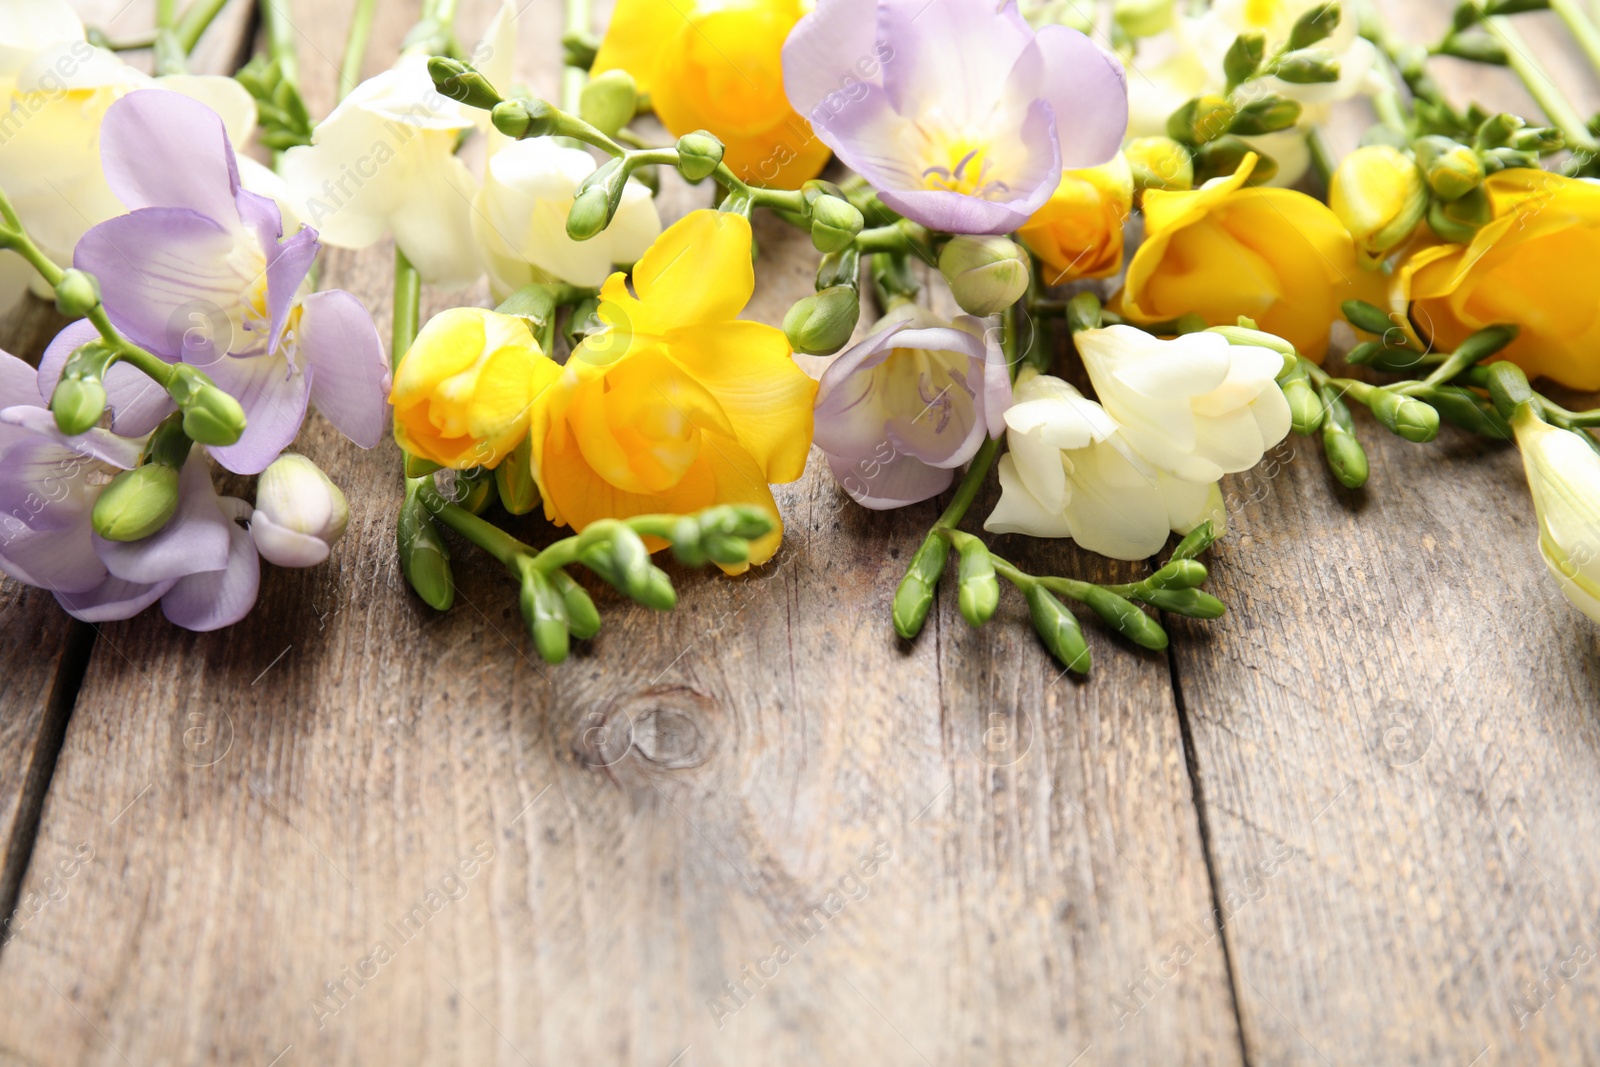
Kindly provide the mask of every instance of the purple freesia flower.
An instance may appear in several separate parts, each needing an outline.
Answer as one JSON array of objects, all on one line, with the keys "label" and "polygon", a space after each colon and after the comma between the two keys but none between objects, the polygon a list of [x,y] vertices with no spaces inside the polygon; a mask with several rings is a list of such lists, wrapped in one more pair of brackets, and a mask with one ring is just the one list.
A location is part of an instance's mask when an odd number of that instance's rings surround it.
[{"label": "purple freesia flower", "polygon": [[[390,374],[378,333],[360,300],[340,290],[311,293],[305,279],[319,248],[316,232],[308,227],[284,240],[280,210],[272,200],[242,189],[236,159],[221,119],[201,103],[175,93],[150,90],[131,93],[109,107],[101,129],[101,154],[109,186],[130,212],[89,229],[75,250],[74,265],[98,277],[108,317],[129,339],[164,359],[198,366],[244,406],[248,426],[237,444],[210,450],[221,465],[241,475],[260,473],[295,439],[311,401],[336,427],[362,447],[373,447],[383,436]],[[141,402],[125,398],[117,418],[146,429],[164,414],[163,398],[148,393]],[[94,332],[77,323],[53,345],[43,372],[52,384],[71,349],[92,338]]]},{"label": "purple freesia flower", "polygon": [[907,304],[887,314],[873,334],[836,358],[821,378],[815,409],[815,443],[823,450],[836,481],[861,505],[882,511],[933,498],[951,485],[955,470],[973,458],[986,439],[1004,429],[1003,415],[1012,398],[1010,379],[1001,349],[987,336],[983,321],[966,315],[945,326],[923,309]]},{"label": "purple freesia flower", "polygon": [[[100,622],[130,618],[158,600],[173,623],[198,632],[217,629],[239,621],[255,603],[259,580],[259,560],[250,535],[232,520],[250,514],[249,505],[232,498],[219,498],[212,486],[203,450],[195,447],[180,477],[178,510],[162,531],[139,542],[108,542],[93,532],[92,510],[102,488],[118,473],[138,465],[145,437],[125,438],[97,428],[71,438],[61,434],[41,397],[41,380],[30,366],[0,351],[0,571],[22,582],[52,591],[63,608],[81,621]],[[118,386],[108,381],[108,392],[119,393]]]},{"label": "purple freesia flower", "polygon": [[953,233],[996,234],[1014,231],[1047,201],[1057,187],[1063,170],[1097,166],[1115,156],[1127,125],[1128,110],[1124,68],[1078,30],[1050,25],[1035,34],[1013,4],[984,0],[820,0],[814,12],[796,24],[782,51],[784,81],[790,103],[844,162],[873,185],[887,206],[930,229]]}]

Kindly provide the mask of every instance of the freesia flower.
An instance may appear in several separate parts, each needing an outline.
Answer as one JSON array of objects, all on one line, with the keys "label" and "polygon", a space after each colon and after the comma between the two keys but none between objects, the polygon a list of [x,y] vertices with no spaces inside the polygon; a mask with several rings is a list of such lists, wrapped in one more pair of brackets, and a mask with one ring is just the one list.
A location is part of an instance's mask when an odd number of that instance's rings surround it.
[{"label": "freesia flower", "polygon": [[285,453],[264,471],[257,483],[255,508],[250,519],[250,537],[262,557],[279,566],[302,568],[317,565],[328,558],[332,545],[342,538],[348,525],[349,507],[342,492],[313,461],[295,453]]},{"label": "freesia flower", "polygon": [[[70,265],[72,249],[88,227],[123,212],[105,179],[100,162],[99,127],[110,105],[131,91],[152,87],[175,91],[202,101],[221,115],[230,133],[242,142],[256,127],[256,108],[247,91],[230,77],[179,75],[152,78],[87,42],[82,22],[66,0],[7,0],[4,17],[0,19],[0,183],[37,243],[57,264]],[[30,270],[17,269],[21,257],[0,251],[0,314],[12,306],[31,282],[40,296],[49,297],[49,290]]]},{"label": "freesia flower", "polygon": [[821,377],[816,404],[815,441],[825,454],[836,481],[862,506],[879,510],[901,507],[934,497],[949,487],[957,469],[969,461],[987,439],[1002,432],[1002,416],[1012,397],[1005,359],[981,320],[964,315],[947,325],[922,308],[907,304],[890,312],[864,341],[840,355]]},{"label": "freesia flower", "polygon": [[648,188],[637,182],[628,182],[613,221],[596,237],[579,243],[567,235],[566,220],[577,188],[594,170],[593,158],[580,149],[562,147],[546,136],[513,142],[495,135],[491,139],[497,148],[488,161],[486,177],[472,213],[472,230],[484,255],[495,297],[501,300],[519,288],[537,282],[561,281],[574,286],[598,287],[617,265],[636,262],[661,232],[661,222]]},{"label": "freesia flower", "polygon": [[1415,160],[1389,145],[1371,145],[1358,148],[1342,160],[1330,182],[1328,204],[1355,240],[1363,267],[1376,270],[1391,251],[1408,239],[1427,212],[1430,197],[1422,172]]},{"label": "freesia flower", "polygon": [[[632,75],[640,92],[649,95],[655,114],[675,137],[705,129],[726,145],[725,162],[738,177],[751,183],[791,190],[821,172],[831,153],[785,98],[780,56],[785,41],[807,7],[801,0],[686,0],[678,4],[657,0],[619,0],[593,65],[594,75],[618,68]],[[870,55],[848,57],[848,63],[877,61]]]},{"label": "freesia flower", "polygon": [[1567,599],[1596,622],[1600,622],[1600,455],[1573,432],[1549,426],[1533,412],[1531,405],[1522,405],[1512,420],[1539,522],[1541,553]]},{"label": "freesia flower", "polygon": [[[281,170],[298,200],[303,203],[302,217],[334,248],[366,249],[390,234],[426,282],[448,288],[463,288],[480,278],[484,270],[474,243],[471,214],[479,183],[455,152],[463,131],[487,128],[487,115],[439,93],[427,69],[428,55],[407,53],[391,69],[359,84],[313,131],[311,146],[297,146],[283,155]],[[514,10],[504,2],[473,54],[474,64],[501,92],[509,92],[514,34]]]},{"label": "freesia flower", "polygon": [[1341,318],[1341,303],[1350,299],[1382,300],[1382,280],[1360,268],[1352,237],[1328,207],[1310,196],[1286,189],[1242,188],[1256,162],[1251,154],[1232,177],[1214,179],[1193,192],[1150,190],[1144,195],[1145,240],[1129,262],[1124,290],[1116,298],[1119,309],[1136,322],[1157,322],[1196,312],[1210,325],[1234,325],[1241,315],[1255,319],[1260,329],[1288,340],[1300,354],[1319,362],[1326,355],[1331,324]]},{"label": "freesia flower", "polygon": [[559,367],[544,354],[524,319],[476,308],[459,308],[443,312],[427,322],[397,368],[391,400],[395,410],[394,430],[397,441],[405,451],[452,469],[494,467],[528,435],[533,401],[559,373]]},{"label": "freesia flower", "polygon": [[1080,279],[1095,279],[1113,276],[1123,268],[1124,225],[1133,211],[1133,176],[1127,159],[1120,153],[1109,162],[1098,167],[1064,172],[1056,189],[1047,202],[1017,231],[1017,235],[1045,266],[1042,280],[1049,287]]},{"label": "freesia flower", "polygon": [[1067,382],[1026,369],[1018,377],[1015,403],[1006,413],[1008,452],[998,463],[1001,499],[985,523],[986,531],[1044,537],[1069,537],[1090,551],[1121,560],[1146,559],[1159,552],[1173,530],[1185,534],[1209,519],[1219,532],[1225,528],[1225,513],[1218,485],[1177,479],[1146,464],[1133,452],[1114,419]]},{"label": "freesia flower", "polygon": [[[602,290],[599,315],[607,328],[584,338],[553,384],[539,395],[533,407],[532,441],[533,468],[549,520],[581,530],[596,520],[652,513],[689,513],[717,504],[744,502],[779,516],[768,483],[793,481],[802,475],[812,438],[812,405],[817,385],[797,367],[783,332],[761,323],[736,320],[754,292],[750,222],[738,214],[699,210],[668,228],[634,268],[632,296],[623,275],[613,274]],[[781,528],[751,543],[751,564],[768,561],[781,541]]]},{"label": "freesia flower", "polygon": [[[165,359],[198,366],[246,409],[247,427],[238,443],[211,451],[220,464],[237,473],[254,474],[265,468],[297,435],[310,401],[339,429],[362,447],[373,447],[382,436],[389,374],[381,342],[366,310],[356,298],[340,290],[304,293],[305,277],[319,249],[316,232],[306,228],[284,241],[276,204],[241,187],[231,143],[219,117],[203,105],[177,94],[142,90],[110,107],[101,133],[107,182],[130,212],[97,225],[84,236],[75,253],[74,265],[98,277],[108,317],[131,340]],[[79,322],[62,335],[56,347],[68,351],[96,336],[89,324]]]},{"label": "freesia flower", "polygon": [[1292,426],[1289,405],[1275,380],[1284,368],[1284,356],[1268,348],[1231,344],[1223,335],[1202,331],[1165,341],[1126,325],[1077,332],[1073,337],[1103,408],[1119,426],[1122,440],[1148,464],[1186,482],[1215,483],[1225,474],[1249,470],[1259,463],[1266,451],[1284,440]]},{"label": "freesia flower", "polygon": [[[1063,170],[1098,166],[1114,156],[1128,122],[1125,78],[1121,65],[1078,30],[1049,25],[1035,34],[1009,0],[1001,6],[989,0],[823,0],[798,24],[783,49],[784,79],[790,101],[841,159],[873,185],[886,205],[929,228],[954,233],[1005,233],[1016,229],[1045,204],[1057,187]],[[864,71],[862,59],[876,60]]]},{"label": "freesia flower", "polygon": [[194,449],[180,476],[178,510],[159,533],[138,542],[110,542],[95,534],[91,517],[95,502],[113,475],[137,466],[144,440],[119,437],[99,428],[75,437],[62,436],[41,399],[41,383],[32,368],[6,353],[0,353],[0,571],[26,584],[50,590],[68,613],[84,621],[99,622],[130,618],[158,600],[172,623],[201,632],[230,625],[246,615],[256,600],[260,565],[249,535],[231,520],[249,515],[244,502],[216,495],[202,449]]},{"label": "freesia flower", "polygon": [[1530,377],[1544,376],[1576,390],[1600,390],[1600,321],[1587,271],[1600,255],[1600,186],[1536,169],[1509,169],[1490,176],[1486,182],[1495,218],[1480,230],[1470,245],[1440,244],[1413,251],[1395,273],[1392,300],[1395,311],[1409,315],[1424,337],[1443,350],[1451,350],[1473,332],[1495,323],[1519,323],[1521,333],[1501,355],[1522,367]]}]

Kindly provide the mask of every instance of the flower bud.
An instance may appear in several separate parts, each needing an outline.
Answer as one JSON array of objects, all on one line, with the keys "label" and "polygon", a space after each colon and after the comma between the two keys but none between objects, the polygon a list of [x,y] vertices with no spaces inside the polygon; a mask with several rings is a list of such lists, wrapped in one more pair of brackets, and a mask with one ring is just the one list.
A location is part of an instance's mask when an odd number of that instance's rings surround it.
[{"label": "flower bud", "polygon": [[845,199],[829,195],[818,197],[811,205],[812,215],[811,237],[815,248],[825,254],[839,252],[848,247],[865,226],[863,214]]},{"label": "flower bud", "polygon": [[[1167,565],[1149,580],[1150,584],[1160,586],[1158,579],[1176,564],[1194,560],[1212,546],[1218,538],[1224,535],[1226,531],[1218,529],[1215,520],[1207,519],[1187,534],[1175,549]],[[1200,582],[1206,580],[1202,575]]]},{"label": "flower bud", "polygon": [[991,619],[998,607],[1000,591],[991,555],[981,541],[972,536],[962,536],[958,544],[959,557],[958,572],[958,603],[960,612],[968,624],[975,628],[980,627]]},{"label": "flower bud", "polygon": [[1051,654],[1066,668],[1084,676],[1091,670],[1092,658],[1077,621],[1071,612],[1042,585],[1034,584],[1024,590],[1036,631]]},{"label": "flower bud", "polygon": [[1325,411],[1322,429],[1324,449],[1327,461],[1336,478],[1347,488],[1358,489],[1366,483],[1369,473],[1369,464],[1365,452],[1353,433],[1353,424],[1348,407],[1336,394],[1328,393],[1323,396]]},{"label": "flower bud", "polygon": [[1090,586],[1083,595],[1083,601],[1108,625],[1140,646],[1155,651],[1163,651],[1169,646],[1169,637],[1159,623],[1126,599],[1099,586]]},{"label": "flower bud", "polygon": [[1235,117],[1235,108],[1224,98],[1213,93],[1190,99],[1167,119],[1167,133],[1174,140],[1190,144],[1205,144],[1226,133]]},{"label": "flower bud", "polygon": [[1429,199],[1427,185],[1416,163],[1398,150],[1388,146],[1370,145],[1356,149],[1341,162],[1330,183],[1329,205],[1354,238],[1364,266],[1374,270],[1392,250],[1408,239],[1428,209]]},{"label": "flower bud", "polygon": [[1502,417],[1510,421],[1522,406],[1531,404],[1535,398],[1526,374],[1519,366],[1507,361],[1499,361],[1488,366],[1487,387],[1491,398]]},{"label": "flower bud", "polygon": [[1540,548],[1548,568],[1569,601],[1595,621],[1600,623],[1600,456],[1578,434],[1545,424],[1530,404],[1520,407],[1511,420],[1523,459],[1540,532]]},{"label": "flower bud", "polygon": [[848,343],[855,330],[860,314],[860,296],[853,287],[839,285],[825,289],[794,304],[785,316],[783,329],[796,352],[813,355],[832,354]]},{"label": "flower bud", "polygon": [[80,318],[86,315],[102,301],[98,282],[93,276],[75,268],[70,268],[65,271],[61,280],[55,287],[56,305],[61,313],[70,318]]},{"label": "flower bud", "polygon": [[1384,426],[1403,438],[1414,443],[1425,443],[1436,439],[1440,428],[1440,418],[1438,412],[1428,404],[1412,398],[1402,396],[1386,389],[1375,389],[1369,406],[1375,418]]},{"label": "flower bud", "polygon": [[427,510],[415,493],[410,493],[402,508],[397,528],[397,539],[401,566],[408,583],[428,605],[439,611],[447,611],[453,604],[455,593],[449,550]]},{"label": "flower bud", "polygon": [[102,491],[92,509],[92,525],[96,534],[109,541],[128,542],[142,540],[155,534],[165,527],[177,509],[179,501],[179,470],[159,463],[149,463],[132,470],[119,473]]},{"label": "flower bud", "polygon": [[541,500],[538,488],[532,476],[532,437],[527,437],[508,454],[494,470],[498,498],[509,514],[522,515],[532,512]]},{"label": "flower bud", "polygon": [[1228,132],[1238,136],[1259,136],[1289,129],[1299,121],[1304,108],[1299,101],[1276,95],[1269,95],[1251,101],[1240,107],[1234,117]]},{"label": "flower bud", "polygon": [[553,665],[565,662],[570,650],[570,633],[563,599],[543,572],[528,564],[523,569],[520,602],[521,611],[540,656],[548,663]]},{"label": "flower bud", "polygon": [[576,197],[568,213],[566,228],[568,236],[576,241],[589,240],[603,231],[610,222],[611,212],[610,196],[603,184],[589,187]]},{"label": "flower bud", "polygon": [[1330,53],[1317,49],[1291,52],[1278,61],[1272,72],[1280,79],[1291,84],[1320,84],[1338,82],[1340,75],[1340,64]]},{"label": "flower bud", "polygon": [[443,96],[472,108],[491,110],[503,102],[501,96],[482,74],[470,65],[444,56],[433,56],[428,60],[427,68],[436,88]]},{"label": "flower bud", "polygon": [[1293,25],[1288,42],[1288,48],[1296,50],[1306,48],[1329,37],[1339,25],[1342,19],[1341,6],[1337,3],[1322,3],[1312,7],[1299,17]]},{"label": "flower bud", "polygon": [[1493,403],[1469,389],[1453,386],[1435,386],[1427,392],[1426,397],[1442,418],[1467,431],[1496,440],[1511,440],[1512,432],[1509,423],[1500,416]]},{"label": "flower bud", "polygon": [[1391,319],[1389,313],[1369,302],[1358,300],[1350,300],[1342,303],[1341,309],[1345,317],[1356,329],[1382,337],[1388,334],[1397,324]]},{"label": "flower bud", "polygon": [[255,509],[251,519],[250,534],[261,556],[277,566],[302,568],[316,565],[327,559],[332,545],[344,535],[350,513],[343,493],[312,460],[294,453],[284,453],[263,472],[257,483]]},{"label": "flower bud", "polygon": [[562,599],[571,636],[584,641],[596,636],[601,628],[601,618],[591,597],[565,570],[557,569],[549,575],[550,581]]},{"label": "flower bud", "polygon": [[1321,428],[1325,412],[1323,402],[1303,375],[1289,378],[1281,386],[1284,396],[1290,407],[1292,428],[1298,435],[1309,436]]},{"label": "flower bud", "polygon": [[938,584],[946,565],[950,551],[950,543],[935,531],[929,534],[913,559],[897,590],[893,603],[892,618],[897,633],[906,640],[912,640],[919,634],[933,605]]},{"label": "flower bud", "polygon": [[[1207,568],[1189,555],[1180,555],[1142,583],[1150,588],[1169,589],[1182,589],[1199,587],[1205,583],[1209,576]],[[1186,546],[1180,544],[1180,550],[1184,550]]]},{"label": "flower bud", "polygon": [[1250,187],[1264,185],[1277,175],[1279,169],[1276,160],[1261,153],[1241,138],[1229,134],[1217,138],[1199,147],[1195,155],[1196,179],[1202,182],[1217,177],[1227,177],[1236,173],[1246,157],[1253,153],[1257,155],[1257,161],[1246,183]]},{"label": "flower bud", "polygon": [[104,413],[108,400],[106,391],[99,380],[83,380],[64,377],[59,380],[51,397],[50,406],[58,428],[65,434],[71,436],[83,433],[96,426]]},{"label": "flower bud", "polygon": [[579,117],[608,136],[613,136],[633,119],[637,109],[638,95],[634,79],[626,70],[612,69],[590,79],[581,92],[579,103]]},{"label": "flower bud", "polygon": [[1192,156],[1185,146],[1168,137],[1152,136],[1133,139],[1125,146],[1124,153],[1131,169],[1136,193],[1140,195],[1147,189],[1187,191],[1194,187],[1194,165]]},{"label": "flower bud", "polygon": [[1130,38],[1152,37],[1165,31],[1173,22],[1176,10],[1175,0],[1115,0],[1113,7],[1113,16],[1119,29]]},{"label": "flower bud", "polygon": [[1493,218],[1493,208],[1487,191],[1482,185],[1452,202],[1434,202],[1429,209],[1427,217],[1430,228],[1443,240],[1461,244],[1469,244],[1480,229]]},{"label": "flower bud", "polygon": [[1224,68],[1229,91],[1255,76],[1259,70],[1265,55],[1266,39],[1264,34],[1258,32],[1239,35],[1230,46],[1224,57]]},{"label": "flower bud", "polygon": [[210,382],[203,382],[179,405],[183,415],[182,426],[185,434],[194,442],[204,445],[222,447],[237,443],[246,426],[246,417],[242,407],[237,400]]},{"label": "flower bud", "polygon": [[1484,180],[1485,169],[1477,154],[1470,148],[1446,137],[1436,135],[1420,138],[1414,145],[1418,165],[1423,169],[1429,187],[1439,200],[1453,201],[1479,187]]},{"label": "flower bud", "polygon": [[1157,610],[1185,617],[1207,620],[1221,619],[1227,612],[1226,605],[1214,596],[1197,589],[1154,589],[1141,594],[1141,600]]},{"label": "flower bud", "polygon": [[963,236],[954,238],[945,245],[939,257],[939,270],[950,286],[957,303],[970,314],[982,317],[997,313],[1014,304],[1027,290],[1029,282],[1029,267],[1026,253],[1008,238],[1001,236]]},{"label": "flower bud", "polygon": [[679,137],[677,144],[679,155],[678,169],[685,179],[691,182],[698,182],[710,176],[722,162],[725,150],[723,143],[710,133],[702,130]]}]

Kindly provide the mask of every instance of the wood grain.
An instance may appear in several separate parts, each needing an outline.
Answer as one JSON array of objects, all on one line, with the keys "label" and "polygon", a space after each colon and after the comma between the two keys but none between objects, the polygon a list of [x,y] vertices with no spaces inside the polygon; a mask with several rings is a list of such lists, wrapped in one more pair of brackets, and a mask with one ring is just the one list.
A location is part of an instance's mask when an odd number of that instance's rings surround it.
[{"label": "wood grain", "polygon": [[[1345,492],[1326,474],[1317,440],[1291,438],[1272,465],[1232,481],[1235,534],[1216,554],[1216,585],[1234,611],[1220,626],[1180,632],[1175,676],[1189,722],[1218,895],[1250,901],[1226,927],[1248,1055],[1257,1064],[1567,1064],[1600,1060],[1600,991],[1592,964],[1600,944],[1600,863],[1582,843],[1600,833],[1600,641],[1593,626],[1559,596],[1539,557],[1535,522],[1516,449],[1476,444],[1452,429],[1434,446],[1410,446],[1363,417],[1373,476],[1365,492]],[[1547,17],[1517,17],[1532,49],[1590,109],[1600,97],[1569,36]],[[1503,71],[1437,60],[1437,74],[1455,96],[1536,115],[1522,87]],[[1390,2],[1386,12],[1408,40],[1437,40],[1449,8]],[[1275,878],[1263,879],[1255,860],[1278,849],[1292,855]],[[1351,147],[1360,128],[1345,128],[1341,149]]]},{"label": "wood grain", "polygon": [[[254,616],[224,635],[187,636],[153,615],[106,629],[125,657],[97,649],[73,714],[41,824],[34,867],[82,856],[64,894],[0,957],[0,1059],[8,1062],[715,1064],[841,1062],[1010,1064],[1155,1062],[1240,1063],[1242,1054],[1165,658],[1132,654],[1095,634],[1100,663],[1092,685],[1062,677],[1026,630],[1021,603],[1007,601],[1008,625],[973,634],[946,595],[922,640],[905,646],[888,627],[888,599],[935,505],[882,516],[850,506],[819,468],[780,494],[789,536],[777,562],[743,582],[677,572],[681,607],[662,617],[600,597],[608,629],[561,669],[533,663],[505,577],[466,547],[457,554],[458,607],[437,617],[406,592],[393,558],[397,456],[392,444],[361,454],[314,420],[307,449],[350,494],[351,531],[324,568],[269,572]],[[804,236],[762,224],[763,285],[749,314],[772,323],[809,285],[816,258]],[[349,3],[296,3],[308,97],[325,110]],[[381,321],[388,313],[389,253],[330,254],[324,284],[355,290]],[[540,91],[553,90],[558,5],[537,0],[523,14],[519,64]],[[1018,552],[1024,564],[1107,578],[1120,571],[1064,546]],[[384,5],[373,48],[394,50],[416,5]],[[487,3],[463,3],[464,36],[487,19]],[[460,297],[430,293],[434,311]],[[529,539],[554,536],[530,520]]]}]

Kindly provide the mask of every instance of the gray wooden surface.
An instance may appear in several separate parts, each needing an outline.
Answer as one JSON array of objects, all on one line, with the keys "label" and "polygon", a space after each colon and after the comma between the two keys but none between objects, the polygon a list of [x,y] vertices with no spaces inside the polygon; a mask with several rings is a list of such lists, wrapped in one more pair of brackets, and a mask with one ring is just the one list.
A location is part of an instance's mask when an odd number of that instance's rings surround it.
[{"label": "gray wooden surface", "polygon": [[[1140,654],[1096,631],[1094,680],[1064,678],[1037,645],[1014,598],[986,631],[969,630],[946,595],[919,643],[900,643],[886,621],[896,579],[936,505],[877,515],[849,505],[819,466],[779,494],[790,532],[775,564],[740,582],[675,572],[683,602],[665,617],[603,599],[607,631],[560,669],[534,662],[504,575],[462,545],[457,608],[437,617],[406,592],[393,557],[398,455],[390,442],[362,453],[313,419],[307,449],[350,494],[351,532],[322,569],[268,572],[250,620],[221,635],[187,635],[156,615],[98,628],[70,626],[39,593],[0,585],[0,906],[32,908],[0,955],[0,1063],[997,1064],[1460,1064],[1600,1062],[1600,883],[1591,849],[1600,815],[1595,715],[1600,639],[1544,578],[1516,455],[1456,439],[1423,449],[1369,430],[1375,476],[1364,496],[1334,489],[1310,443],[1291,439],[1263,469],[1231,482],[1235,534],[1214,553],[1215,586],[1235,610],[1219,624],[1175,624],[1171,655]],[[312,108],[330,107],[350,0],[291,5]],[[809,283],[816,256],[803,236],[763,223],[756,317],[773,323]],[[521,19],[519,70],[539,91],[554,92],[558,5],[534,0]],[[327,255],[323,284],[352,289],[387,323],[389,249]],[[1137,572],[1062,546],[1005,538],[1002,551],[1031,568],[1105,579]],[[1593,106],[1596,85],[1560,32],[1534,16],[1525,30],[1571,90]],[[1513,81],[1443,62],[1439,74],[1493,104],[1527,107]],[[0,343],[36,357],[55,320],[40,306],[7,323]],[[416,8],[382,3],[368,73],[394,54]],[[1405,30],[1437,29],[1447,6],[1387,4]],[[212,31],[214,55],[236,53],[247,23],[236,18]],[[467,37],[493,5],[463,0]],[[484,295],[427,293],[429,312]],[[117,28],[151,17],[139,0]]]}]

